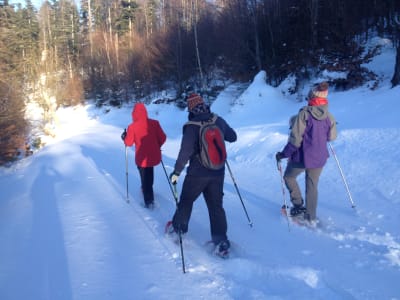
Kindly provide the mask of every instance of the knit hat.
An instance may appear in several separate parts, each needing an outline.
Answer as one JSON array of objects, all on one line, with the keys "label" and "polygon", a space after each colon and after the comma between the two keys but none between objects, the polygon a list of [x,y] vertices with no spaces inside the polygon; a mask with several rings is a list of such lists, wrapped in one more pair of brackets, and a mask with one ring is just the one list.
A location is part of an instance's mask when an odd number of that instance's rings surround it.
[{"label": "knit hat", "polygon": [[324,98],[326,99],[328,95],[328,91],[329,85],[327,82],[321,82],[323,83],[316,84],[310,91],[308,95],[308,98],[309,100],[313,98]]},{"label": "knit hat", "polygon": [[193,112],[197,111],[196,107],[199,106],[204,106],[205,104],[201,96],[197,94],[193,93],[194,94],[189,95],[187,99],[187,104],[188,110],[189,112]]}]

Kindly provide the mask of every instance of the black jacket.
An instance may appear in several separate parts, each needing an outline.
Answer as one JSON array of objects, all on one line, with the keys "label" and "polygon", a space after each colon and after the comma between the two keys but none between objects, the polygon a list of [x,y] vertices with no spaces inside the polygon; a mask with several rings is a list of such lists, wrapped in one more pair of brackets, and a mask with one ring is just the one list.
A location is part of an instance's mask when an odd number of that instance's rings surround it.
[{"label": "black jacket", "polygon": [[[199,156],[200,149],[199,138],[199,134],[200,126],[193,124],[185,124],[183,127],[183,135],[180,150],[175,165],[174,171],[179,174],[181,173],[188,161],[190,162],[187,171],[187,175],[207,177],[210,176],[219,176],[224,175],[224,168],[217,170],[211,170],[206,168],[200,163]],[[235,142],[237,138],[236,132],[231,128],[223,118],[218,117],[215,124],[220,128],[224,135],[225,141],[231,142]],[[204,121],[212,118],[214,114],[212,113],[207,113],[195,114],[189,113],[189,121]]]}]

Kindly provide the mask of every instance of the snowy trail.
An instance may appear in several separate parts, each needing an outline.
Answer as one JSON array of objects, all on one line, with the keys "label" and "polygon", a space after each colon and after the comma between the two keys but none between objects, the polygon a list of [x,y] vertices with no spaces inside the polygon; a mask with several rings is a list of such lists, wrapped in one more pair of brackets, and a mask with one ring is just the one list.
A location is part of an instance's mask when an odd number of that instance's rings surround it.
[{"label": "snowy trail", "polygon": [[[278,114],[278,109],[272,110],[273,121],[267,123],[265,113],[257,119],[235,120],[227,107],[221,104],[238,133],[238,142],[228,145],[229,163],[253,226],[249,226],[245,213],[228,170],[225,177],[224,200],[228,221],[228,235],[234,245],[233,257],[225,261],[212,256],[204,245],[210,238],[207,208],[201,196],[195,203],[184,246],[188,274],[182,274],[180,248],[164,236],[164,226],[174,213],[175,202],[162,165],[155,167],[155,186],[156,208],[152,211],[143,208],[138,173],[133,161],[133,149],[128,150],[130,203],[126,204],[125,149],[119,137],[123,127],[129,123],[130,107],[104,114],[92,107],[66,111],[59,125],[60,137],[34,156],[20,162],[10,169],[0,169],[0,299],[105,299],[395,299],[400,299],[398,284],[400,273],[399,193],[397,160],[400,137],[400,129],[394,126],[386,128],[342,130],[340,139],[334,145],[345,171],[357,208],[351,208],[334,159],[330,157],[322,176],[318,213],[325,227],[321,230],[313,230],[288,224],[279,212],[283,201],[280,177],[273,154],[283,146],[287,138],[287,113]],[[150,113],[157,115],[167,132],[168,140],[163,149],[163,160],[168,175],[172,170],[180,143],[181,125],[187,114],[172,107],[150,106]],[[179,193],[184,173],[177,184]],[[246,112],[251,111],[251,104],[246,104]],[[262,105],[257,103],[253,115]],[[294,104],[290,111],[296,112],[297,108]],[[378,175],[383,168],[386,174]],[[344,101],[338,96],[337,102]]]},{"label": "snowy trail", "polygon": [[[159,296],[159,290],[167,290],[174,294],[166,294],[164,299],[173,298],[181,292],[182,297],[200,289],[199,298],[235,299],[238,295],[252,299],[269,297],[277,287],[294,286],[293,291],[285,290],[287,299],[303,293],[315,298],[325,295],[329,298],[342,298],[350,287],[325,273],[324,266],[329,268],[326,255],[334,247],[341,253],[338,265],[355,264],[355,269],[374,268],[374,273],[362,275],[373,283],[380,269],[387,273],[383,257],[393,255],[400,249],[398,242],[389,235],[347,230],[338,230],[334,223],[332,232],[311,232],[307,229],[291,226],[290,233],[284,220],[279,214],[280,200],[263,196],[263,188],[256,190],[245,180],[240,179],[238,186],[255,228],[250,228],[232,181],[227,173],[226,179],[225,200],[232,240],[240,247],[238,255],[227,261],[220,261],[208,254],[202,244],[209,239],[208,221],[204,202],[201,198],[196,202],[184,250],[188,273],[183,279],[170,281],[181,273],[180,248],[166,239],[163,233],[165,222],[171,218],[175,208],[175,203],[162,166],[156,167],[156,209],[152,212],[142,207],[138,176],[135,168],[130,167],[130,205],[125,202],[125,180],[123,147],[117,145],[111,154],[99,146],[99,139],[92,140],[90,145],[85,144],[87,137],[79,137],[52,146],[42,152],[29,167],[38,171],[30,185],[26,205],[31,205],[32,228],[25,234],[30,243],[29,249],[22,246],[12,249],[20,252],[21,260],[14,269],[27,268],[23,280],[31,282],[26,291],[30,292],[37,286],[49,285],[46,292],[40,291],[36,296],[54,295],[54,289],[64,291],[60,298],[67,299],[71,296],[79,299],[99,297],[104,299],[119,298],[139,290],[144,299]],[[234,157],[230,162],[234,173],[240,178],[241,164],[249,164]],[[172,170],[172,159],[165,157],[167,173]],[[6,281],[13,282],[20,273],[11,272]],[[350,279],[353,275],[346,270],[341,276]],[[25,298],[25,289],[14,294]],[[105,163],[109,157],[113,157],[113,164]],[[182,281],[188,280],[190,284],[183,288]],[[33,263],[34,268],[35,274],[29,273]],[[45,200],[39,191],[46,191]],[[289,252],[298,253],[290,258]],[[282,256],[278,255],[286,247]],[[142,280],[136,279],[139,273]],[[162,275],[156,270],[163,270]]]}]

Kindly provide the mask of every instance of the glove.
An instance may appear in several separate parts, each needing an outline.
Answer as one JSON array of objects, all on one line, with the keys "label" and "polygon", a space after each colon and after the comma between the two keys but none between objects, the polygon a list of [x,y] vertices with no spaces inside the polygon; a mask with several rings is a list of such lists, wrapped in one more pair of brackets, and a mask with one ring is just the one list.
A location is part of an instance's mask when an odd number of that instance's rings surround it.
[{"label": "glove", "polygon": [[124,142],[127,134],[127,133],[126,129],[123,130],[125,131],[121,134],[121,138]]},{"label": "glove", "polygon": [[276,154],[276,158],[277,162],[281,162],[279,161],[284,158],[284,156],[282,152],[277,152]]},{"label": "glove", "polygon": [[179,176],[179,174],[175,171],[171,173],[169,177],[172,184],[175,184],[173,185],[177,184]]}]

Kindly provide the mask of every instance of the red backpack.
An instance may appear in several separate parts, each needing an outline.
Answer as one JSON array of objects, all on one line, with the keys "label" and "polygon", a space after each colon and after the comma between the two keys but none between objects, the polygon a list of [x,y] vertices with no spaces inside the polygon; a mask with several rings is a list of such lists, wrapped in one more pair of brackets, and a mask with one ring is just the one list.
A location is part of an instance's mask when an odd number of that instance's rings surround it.
[{"label": "red backpack", "polygon": [[218,170],[224,167],[227,155],[224,139],[224,135],[222,131],[215,123],[218,116],[214,114],[213,119],[206,121],[190,121],[185,124],[192,124],[200,126],[199,133],[200,154],[199,156],[201,164],[205,167],[212,170]]}]

